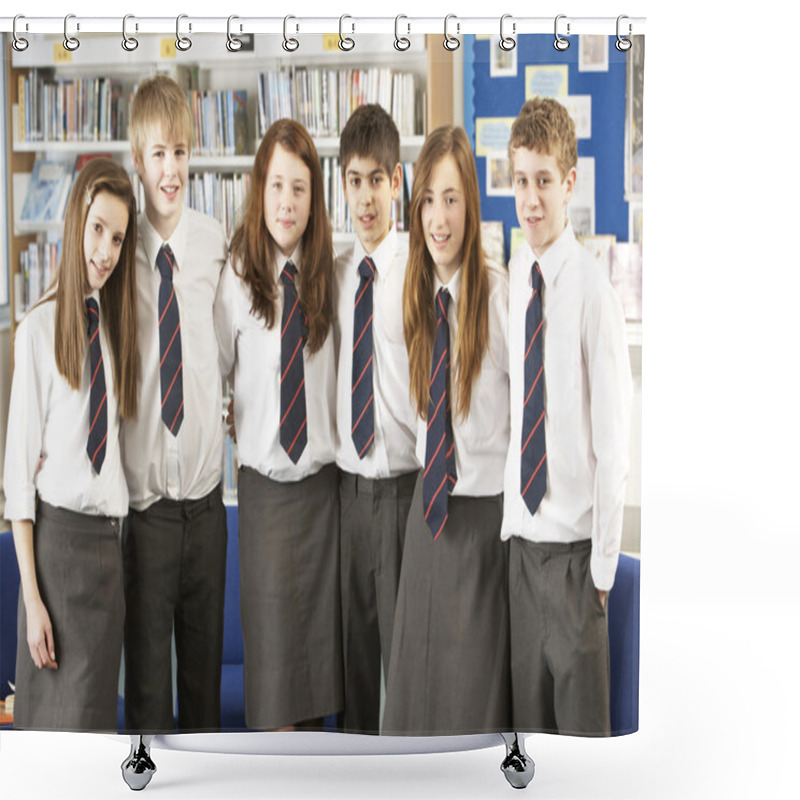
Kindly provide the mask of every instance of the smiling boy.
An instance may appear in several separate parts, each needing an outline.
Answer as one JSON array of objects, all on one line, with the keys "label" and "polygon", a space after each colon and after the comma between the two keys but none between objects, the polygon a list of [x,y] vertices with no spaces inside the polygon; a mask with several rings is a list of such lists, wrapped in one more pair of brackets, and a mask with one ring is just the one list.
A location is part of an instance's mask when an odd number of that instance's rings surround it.
[{"label": "smiling boy", "polygon": [[628,460],[628,441],[632,387],[622,306],[607,276],[577,240],[565,213],[577,180],[577,144],[574,125],[566,109],[553,99],[535,98],[525,103],[512,127],[509,149],[517,214],[525,240],[514,253],[509,264],[509,328],[511,432],[504,484],[503,539],[510,539],[509,580],[513,710],[515,731],[555,731],[575,734],[608,735],[610,729],[609,668],[606,597],[613,584],[619,554]]},{"label": "smiling boy", "polygon": [[134,164],[143,188],[145,206],[140,218],[136,258],[141,366],[141,383],[138,419],[127,421],[122,430],[123,455],[130,496],[130,510],[123,537],[123,557],[127,614],[125,628],[125,674],[126,728],[145,733],[173,731],[171,644],[173,629],[177,656],[178,722],[180,730],[218,730],[220,723],[220,687],[227,528],[221,490],[223,431],[221,416],[221,383],[212,312],[218,282],[226,257],[226,240],[219,222],[184,206],[192,131],[191,115],[185,95],[173,79],[158,74],[141,82],[131,104],[130,137]]},{"label": "smiling boy", "polygon": [[403,334],[401,298],[408,251],[394,229],[391,211],[402,187],[399,134],[389,114],[377,104],[360,106],[349,119],[340,138],[340,160],[347,204],[357,241],[336,263],[337,422],[338,438],[337,463],[340,469],[341,531],[341,573],[345,683],[345,706],[342,728],[350,732],[378,733],[382,660],[384,678],[388,667],[406,521],[418,470],[415,454],[415,418],[409,399],[408,359]]}]

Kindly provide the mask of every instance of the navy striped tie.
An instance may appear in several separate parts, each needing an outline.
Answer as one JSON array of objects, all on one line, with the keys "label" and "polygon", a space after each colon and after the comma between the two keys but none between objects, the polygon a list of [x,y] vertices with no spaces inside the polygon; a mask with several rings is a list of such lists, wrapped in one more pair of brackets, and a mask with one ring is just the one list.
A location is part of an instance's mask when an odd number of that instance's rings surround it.
[{"label": "navy striped tie", "polygon": [[299,300],[295,280],[297,271],[292,261],[287,261],[281,273],[281,280],[284,286],[284,298],[281,327],[280,432],[281,445],[294,464],[298,463],[307,443],[307,425],[304,379],[304,366],[303,349],[308,333],[306,317]]},{"label": "navy striped tie", "polygon": [[164,245],[159,250],[156,261],[161,277],[159,292],[159,337],[161,408],[161,418],[173,436],[177,436],[180,429],[184,413],[184,402],[182,380],[182,355],[179,307],[173,284],[174,257],[169,245]]},{"label": "navy striped tie", "polygon": [[450,396],[450,383],[449,328],[447,313],[450,297],[448,290],[442,287],[437,294],[435,301],[437,323],[431,368],[430,395],[427,424],[425,467],[423,478],[423,508],[426,521],[435,540],[443,530],[448,516],[448,495],[456,484],[457,478],[451,417]]},{"label": "navy striped tie", "polygon": [[373,318],[373,283],[376,277],[376,269],[374,263],[368,256],[360,262],[358,269],[360,281],[355,297],[353,334],[354,340],[352,353],[351,434],[359,459],[364,458],[374,439],[374,396],[372,372],[373,348],[372,322]]},{"label": "navy striped tie", "polygon": [[546,455],[544,418],[545,414],[543,360],[543,323],[542,300],[543,281],[538,262],[534,262],[531,272],[532,293],[526,313],[524,372],[524,399],[521,444],[521,492],[523,499],[531,514],[535,513],[546,490]]},{"label": "navy striped tie", "polygon": [[87,315],[90,365],[91,374],[90,385],[90,400],[89,431],[86,450],[95,472],[99,475],[105,457],[107,438],[107,395],[99,331],[99,308],[96,300],[90,297],[85,300]]}]

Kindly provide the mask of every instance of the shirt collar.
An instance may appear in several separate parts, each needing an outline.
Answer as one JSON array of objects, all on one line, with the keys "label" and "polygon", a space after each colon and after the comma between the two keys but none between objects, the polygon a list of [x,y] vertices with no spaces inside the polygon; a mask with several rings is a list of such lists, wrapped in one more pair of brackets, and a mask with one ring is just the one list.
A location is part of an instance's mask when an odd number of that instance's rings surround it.
[{"label": "shirt collar", "polygon": [[147,217],[146,213],[141,213],[139,221],[139,232],[148,260],[148,264],[153,271],[157,271],[156,261],[158,253],[162,245],[169,244],[175,259],[175,268],[180,270],[184,262],[184,257],[187,251],[188,225],[187,220],[187,209],[183,208],[179,222],[168,240],[163,240]]},{"label": "shirt collar", "polygon": [[[553,284],[564,264],[570,257],[575,248],[578,244],[570,221],[568,220],[562,233],[541,257],[537,258],[526,242],[531,258],[530,265],[538,261],[545,288]],[[527,280],[530,284],[530,274]]]},{"label": "shirt collar", "polygon": [[278,277],[282,273],[283,269],[288,261],[291,261],[299,274],[301,267],[300,267],[302,255],[302,239],[297,245],[295,249],[289,257],[286,257],[276,246],[275,251],[276,257],[275,261]]},{"label": "shirt collar", "polygon": [[354,248],[354,258],[356,272],[362,260],[368,256],[374,263],[379,277],[385,275],[392,265],[396,250],[397,240],[397,234],[393,225],[387,234],[376,249],[372,254],[367,254],[357,236]]},{"label": "shirt collar", "polygon": [[441,288],[446,288],[450,296],[452,304],[457,308],[460,291],[461,279],[463,267],[459,267],[455,274],[448,284],[442,284],[434,270],[434,298]]}]

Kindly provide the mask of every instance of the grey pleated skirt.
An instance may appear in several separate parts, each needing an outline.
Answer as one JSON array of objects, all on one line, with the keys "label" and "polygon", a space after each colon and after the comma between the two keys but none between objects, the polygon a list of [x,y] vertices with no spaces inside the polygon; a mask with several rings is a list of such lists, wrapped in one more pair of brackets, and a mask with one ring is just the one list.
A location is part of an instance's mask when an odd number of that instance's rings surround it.
[{"label": "grey pleated skirt", "polygon": [[239,546],[241,589],[241,611],[244,647],[245,724],[256,729],[278,728],[340,711],[343,706],[343,691],[339,559],[339,500],[337,467],[331,463],[309,478],[293,483],[278,483],[245,466],[239,472]]},{"label": "grey pleated skirt", "polygon": [[39,502],[33,537],[35,565],[40,593],[51,620],[58,670],[37,669],[31,657],[27,641],[26,615],[21,588],[19,598],[14,727],[21,729],[75,731],[116,731],[118,682],[122,651],[125,609],[118,519],[85,515]]},{"label": "grey pleated skirt", "polygon": [[450,496],[446,526],[435,542],[422,513],[422,477],[420,473],[408,519],[395,622],[382,733],[418,735],[465,734],[508,731],[511,720],[509,621],[507,590],[508,546],[500,540],[503,496],[481,497]]}]

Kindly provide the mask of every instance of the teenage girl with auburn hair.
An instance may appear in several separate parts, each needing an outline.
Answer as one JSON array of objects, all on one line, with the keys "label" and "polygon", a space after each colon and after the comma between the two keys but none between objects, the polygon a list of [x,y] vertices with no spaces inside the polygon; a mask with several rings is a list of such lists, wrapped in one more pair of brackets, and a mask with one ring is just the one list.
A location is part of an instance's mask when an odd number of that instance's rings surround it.
[{"label": "teenage girl with auburn hair", "polygon": [[75,180],[66,209],[61,260],[53,283],[17,329],[5,462],[6,517],[11,520],[21,577],[16,672],[15,726],[24,729],[89,731],[117,729],[117,688],[123,640],[124,606],[119,526],[128,509],[128,494],[119,447],[120,418],[134,418],[137,410],[137,300],[135,280],[136,208],[130,181],[123,167],[110,160],[97,157],[84,166]]},{"label": "teenage girl with auburn hair", "polygon": [[508,446],[509,403],[506,319],[508,282],[506,271],[488,262],[481,247],[479,193],[473,155],[465,131],[446,125],[429,134],[416,165],[412,194],[409,258],[403,293],[404,333],[409,356],[411,398],[418,415],[417,455],[422,467],[408,519],[388,681],[383,732],[390,734],[451,734],[509,730],[510,710],[507,578],[507,547],[501,540],[503,469]]},{"label": "teenage girl with auburn hair", "polygon": [[245,667],[245,710],[247,727],[265,729],[320,728],[323,716],[340,710],[343,702],[339,576],[339,526],[338,475],[335,464],[335,362],[332,323],[333,244],[325,205],[320,161],[306,128],[285,118],[271,125],[258,148],[244,218],[234,235],[215,304],[215,323],[220,341],[221,368],[235,391],[234,417],[239,459],[238,495],[241,596]]}]

